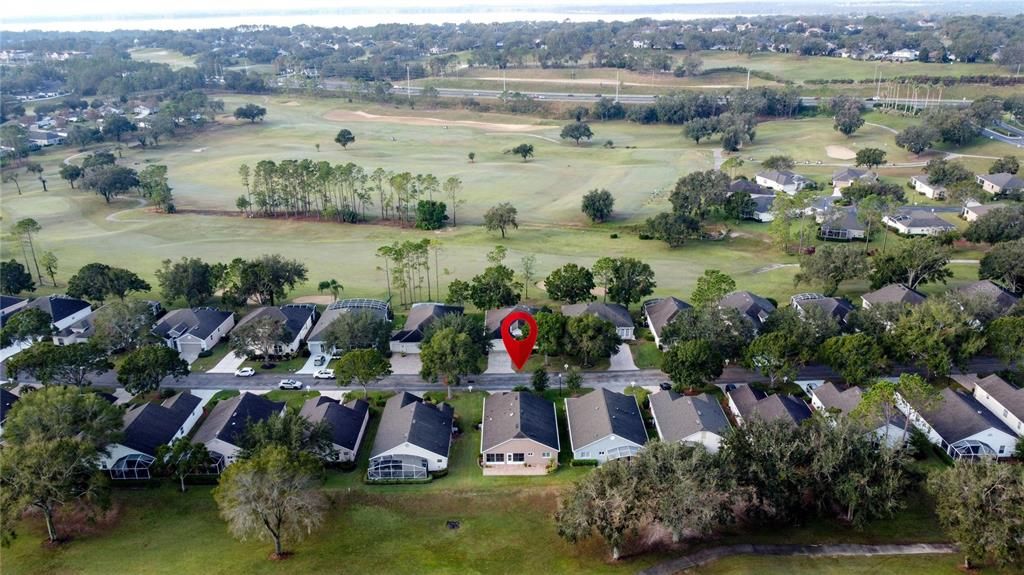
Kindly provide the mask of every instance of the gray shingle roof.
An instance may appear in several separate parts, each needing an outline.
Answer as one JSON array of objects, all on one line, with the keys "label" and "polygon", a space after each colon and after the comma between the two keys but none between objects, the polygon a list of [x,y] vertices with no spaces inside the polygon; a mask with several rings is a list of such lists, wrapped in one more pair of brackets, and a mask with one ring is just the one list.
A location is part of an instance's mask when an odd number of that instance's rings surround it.
[{"label": "gray shingle roof", "polygon": [[318,396],[305,401],[300,411],[301,416],[314,423],[323,422],[327,424],[330,429],[333,443],[350,450],[357,451],[358,447],[357,443],[369,410],[369,404],[361,399],[342,404],[337,400],[324,396]]},{"label": "gray shingle roof", "polygon": [[464,308],[460,306],[452,306],[436,303],[421,303],[412,305],[403,328],[392,336],[391,341],[407,343],[414,343],[422,341],[428,327],[436,320],[446,315],[453,314],[462,315]]},{"label": "gray shingle roof", "polygon": [[340,300],[329,305],[311,330],[307,337],[307,342],[320,342],[324,341],[322,334],[331,324],[341,316],[348,313],[368,313],[383,321],[387,321],[390,319],[388,303],[381,300],[360,299]]},{"label": "gray shingle roof", "polygon": [[1024,420],[1024,389],[1020,389],[1013,386],[994,373],[985,378],[977,380],[976,385],[993,398],[1004,408],[1021,420]]},{"label": "gray shingle roof", "polygon": [[829,297],[820,297],[822,298],[795,300],[794,304],[803,311],[811,307],[816,307],[821,309],[830,317],[834,318],[840,322],[844,322],[847,315],[854,310],[854,306],[847,300],[843,298]]},{"label": "gray shingle roof", "polygon": [[529,439],[535,441],[556,451],[560,450],[554,404],[544,398],[525,392],[499,392],[485,397],[482,424],[482,449],[486,451],[512,439]]},{"label": "gray shingle roof", "polygon": [[834,183],[839,182],[850,182],[862,179],[872,181],[877,180],[877,175],[870,171],[865,169],[849,168],[844,168],[833,173],[832,180]]},{"label": "gray shingle roof", "polygon": [[754,211],[756,213],[766,213],[770,212],[774,202],[775,196],[773,195],[765,195],[752,195],[751,198],[755,206]]},{"label": "gray shingle roof", "polygon": [[191,414],[201,402],[200,398],[186,391],[176,395],[161,404],[149,403],[134,406],[125,413],[123,419],[123,437],[120,443],[139,452],[154,456],[158,447],[169,443]]},{"label": "gray shingle roof", "polygon": [[533,306],[523,305],[519,305],[487,310],[484,319],[485,327],[491,339],[500,339],[502,336],[500,332],[501,324],[507,316],[515,311],[524,311],[534,316],[540,309]]},{"label": "gray shingle roof", "polygon": [[240,320],[236,325],[236,329],[246,324],[262,318],[268,318],[276,322],[282,322],[293,340],[309,319],[316,314],[316,306],[312,304],[287,304],[279,307],[263,307],[255,309]]},{"label": "gray shingle roof", "polygon": [[231,445],[240,446],[246,428],[249,424],[267,420],[272,416],[281,412],[285,404],[281,402],[273,402],[260,395],[245,392],[240,395],[219,402],[208,416],[193,438],[194,443],[207,443],[215,439],[219,439]]},{"label": "gray shingle roof", "polygon": [[[153,333],[163,338],[179,337],[187,333],[201,339],[206,339],[234,313],[208,307],[192,308],[184,308],[171,311],[164,315],[154,328]],[[171,331],[178,335],[171,336]]]},{"label": "gray shingle roof", "polygon": [[564,305],[561,308],[563,315],[570,317],[576,317],[586,315],[593,315],[610,322],[618,328],[633,328],[634,324],[631,316],[627,309],[619,304],[614,303],[592,302]]},{"label": "gray shingle roof", "polygon": [[769,170],[757,172],[756,176],[764,178],[782,185],[787,185],[804,181],[806,181],[806,178],[793,172],[786,170],[779,171]]},{"label": "gray shingle roof", "polygon": [[970,297],[979,297],[992,300],[996,305],[1002,309],[1007,310],[1017,303],[1020,298],[990,280],[982,280],[959,288],[957,292]]},{"label": "gray shingle roof", "polygon": [[751,195],[760,195],[768,193],[770,192],[766,189],[752,180],[742,178],[731,181],[729,188],[729,193],[745,192]]},{"label": "gray shingle roof", "polygon": [[447,458],[450,449],[454,410],[449,404],[428,404],[420,398],[403,391],[387,400],[371,453],[371,457],[375,457],[406,442]]},{"label": "gray shingle roof", "polygon": [[1024,188],[1024,179],[1022,179],[1013,174],[1007,173],[1003,173],[984,175],[980,175],[979,178],[993,184],[1001,189],[1015,189]]},{"label": "gray shingle roof", "polygon": [[1012,431],[978,401],[972,397],[949,388],[941,389],[942,400],[933,409],[919,412],[923,419],[948,443],[954,443],[990,428],[997,429],[1013,436]]},{"label": "gray shingle roof", "polygon": [[566,398],[566,413],[569,425],[571,443],[574,451],[611,435],[623,438],[641,446],[647,443],[648,438],[645,426],[635,397],[610,391],[602,387],[580,398]]},{"label": "gray shingle roof", "polygon": [[759,419],[766,421],[785,420],[797,424],[811,416],[811,411],[803,401],[789,395],[783,394],[768,395],[749,386],[739,386],[735,389],[728,392],[740,414],[744,420]]},{"label": "gray shingle roof", "polygon": [[671,322],[680,311],[692,307],[690,304],[672,296],[664,298],[650,300],[644,303],[644,309],[648,318],[649,328],[660,337],[663,328]]},{"label": "gray shingle roof", "polygon": [[759,329],[768,315],[775,311],[775,306],[766,299],[756,295],[748,291],[737,291],[729,294],[722,298],[719,302],[719,307],[735,309],[750,318],[754,323],[755,327]]},{"label": "gray shingle roof", "polygon": [[830,382],[826,383],[811,390],[811,392],[825,407],[825,409],[837,409],[844,414],[848,414],[854,410],[860,403],[862,396],[862,390],[858,387],[851,387],[845,390],[840,391],[834,383]]},{"label": "gray shingle roof", "polygon": [[896,303],[910,305],[918,305],[924,302],[927,297],[922,294],[901,284],[889,284],[875,291],[864,294],[861,298],[870,305],[874,305],[890,303]]},{"label": "gray shingle roof", "polygon": [[965,211],[970,211],[980,218],[995,210],[1013,207],[1008,204],[1002,203],[993,203],[991,204],[980,204],[971,206],[971,205],[965,207]]},{"label": "gray shingle roof", "polygon": [[888,217],[893,221],[898,222],[907,227],[917,227],[938,228],[948,230],[956,230],[955,226],[928,210],[908,208],[900,208],[893,215]]},{"label": "gray shingle roof", "polygon": [[731,426],[719,402],[714,397],[704,394],[693,396],[680,395],[672,391],[661,391],[649,396],[650,406],[656,420],[659,432],[663,441],[680,441],[702,431],[723,435],[729,430]]},{"label": "gray shingle roof", "polygon": [[832,206],[825,209],[824,213],[821,217],[821,229],[861,231],[862,232],[866,230],[866,226],[858,218],[857,211],[855,206],[844,207],[838,206]]},{"label": "gray shingle roof", "polygon": [[27,307],[38,309],[45,312],[51,316],[53,323],[56,323],[81,311],[90,307],[89,303],[82,300],[61,295],[52,295],[38,298],[29,303]]}]

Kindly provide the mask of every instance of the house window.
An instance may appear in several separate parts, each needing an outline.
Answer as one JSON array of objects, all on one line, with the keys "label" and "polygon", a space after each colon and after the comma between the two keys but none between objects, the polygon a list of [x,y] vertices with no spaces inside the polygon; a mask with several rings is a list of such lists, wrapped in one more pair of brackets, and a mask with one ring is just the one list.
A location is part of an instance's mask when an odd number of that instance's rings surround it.
[{"label": "house window", "polygon": [[508,461],[514,463],[522,463],[525,461],[525,457],[524,453],[508,453]]},{"label": "house window", "polygon": [[486,453],[486,463],[504,463],[504,454]]},{"label": "house window", "polygon": [[551,457],[551,453],[549,452],[543,452],[542,455],[542,457],[546,459],[550,459]]},{"label": "house window", "polygon": [[1005,445],[1001,445],[998,452],[1000,455],[1005,453]]},{"label": "house window", "polygon": [[437,458],[436,463],[442,463],[442,459],[438,459]]},{"label": "house window", "polygon": [[579,455],[580,458],[588,458],[589,456],[589,451],[581,451]]}]

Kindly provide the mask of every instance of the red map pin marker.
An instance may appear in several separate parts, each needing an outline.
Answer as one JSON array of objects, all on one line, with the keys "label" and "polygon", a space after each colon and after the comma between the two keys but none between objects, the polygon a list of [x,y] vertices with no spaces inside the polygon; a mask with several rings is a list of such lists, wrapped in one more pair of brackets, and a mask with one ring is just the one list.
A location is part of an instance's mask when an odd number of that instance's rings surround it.
[{"label": "red map pin marker", "polygon": [[[537,337],[538,329],[537,324],[532,315],[527,312],[519,310],[511,313],[504,318],[501,325],[501,335],[506,350],[517,369],[521,369],[532,353]],[[529,332],[524,339],[519,340],[511,333],[517,322],[525,322],[529,327]]]}]

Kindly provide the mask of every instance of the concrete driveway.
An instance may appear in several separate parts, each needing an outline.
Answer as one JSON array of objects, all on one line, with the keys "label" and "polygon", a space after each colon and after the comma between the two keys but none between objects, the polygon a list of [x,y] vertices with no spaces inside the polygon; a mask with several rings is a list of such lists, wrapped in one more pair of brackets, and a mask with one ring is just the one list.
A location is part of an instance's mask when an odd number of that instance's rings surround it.
[{"label": "concrete driveway", "polygon": [[630,349],[630,346],[626,344],[621,344],[615,354],[610,357],[610,366],[608,371],[637,371],[638,369],[634,362]]},{"label": "concrete driveway", "polygon": [[392,367],[392,373],[395,375],[418,375],[422,367],[422,363],[419,354],[408,354],[404,356],[396,353],[389,359]]},{"label": "concrete driveway", "polygon": [[503,349],[495,349],[490,350],[487,357],[488,361],[487,368],[484,373],[487,374],[510,374],[515,372],[509,354]]},{"label": "concrete driveway", "polygon": [[296,375],[312,375],[316,371],[326,366],[329,362],[329,358],[322,366],[318,367],[315,364],[318,357],[326,357],[319,354],[310,356],[301,369],[295,372]]},{"label": "concrete driveway", "polygon": [[237,355],[232,351],[222,358],[214,367],[207,371],[207,373],[234,373],[244,362],[246,357]]},{"label": "concrete driveway", "polygon": [[182,359],[191,366],[198,358],[198,353],[180,353],[180,358]]}]

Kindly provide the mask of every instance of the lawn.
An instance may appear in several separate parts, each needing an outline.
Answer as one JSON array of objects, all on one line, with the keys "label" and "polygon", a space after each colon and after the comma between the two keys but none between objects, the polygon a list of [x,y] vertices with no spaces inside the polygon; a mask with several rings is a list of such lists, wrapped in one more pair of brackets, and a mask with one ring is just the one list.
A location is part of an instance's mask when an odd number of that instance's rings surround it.
[{"label": "lawn", "polygon": [[320,396],[320,392],[313,390],[300,391],[298,390],[275,390],[263,395],[269,400],[277,402],[285,402],[288,408],[301,409],[302,405],[309,399]]},{"label": "lawn", "polygon": [[191,372],[204,372],[216,366],[231,350],[229,342],[225,339],[218,343],[211,351],[211,355],[207,357],[199,357],[196,361],[191,364]]},{"label": "lawn", "polygon": [[747,555],[723,559],[696,569],[684,571],[684,573],[696,575],[873,575],[881,573],[898,573],[902,575],[958,575],[964,572],[959,567],[959,557],[955,555],[931,555],[876,557],[797,557],[751,556]]},{"label": "lawn", "polygon": [[651,341],[637,341],[630,344],[631,350],[636,366],[641,369],[660,369],[662,362],[662,354],[655,343]]},{"label": "lawn", "polygon": [[140,48],[129,50],[129,54],[133,60],[146,61],[161,64],[168,64],[172,69],[176,69],[195,66],[195,57],[191,56],[187,56],[176,50],[160,48]]},{"label": "lawn", "polygon": [[265,369],[260,366],[264,365],[263,360],[247,360],[242,363],[243,367],[251,367],[258,373],[283,374],[281,375],[293,374],[304,366],[308,358],[299,355],[289,359],[275,360],[272,362],[274,367],[269,369]]}]

